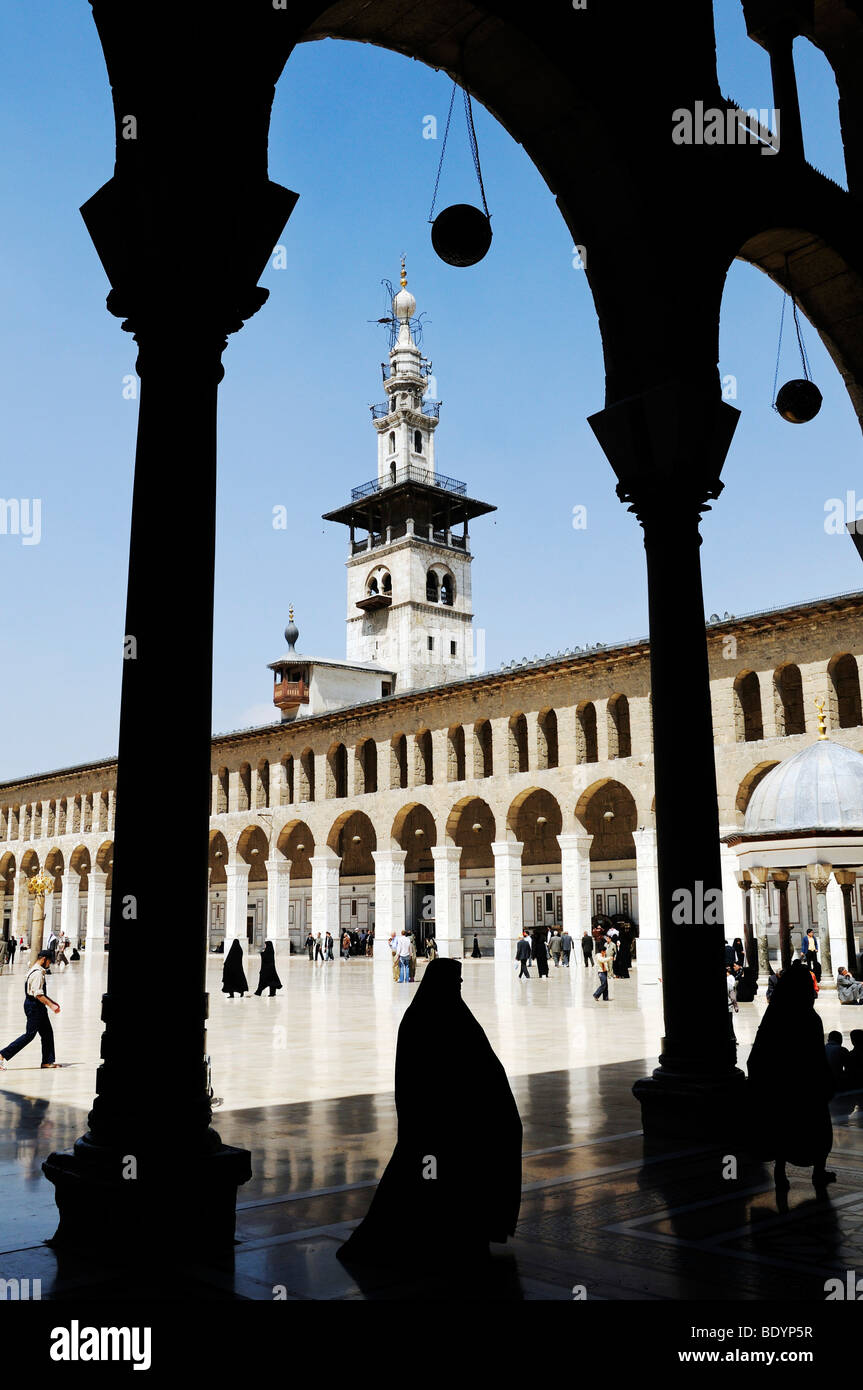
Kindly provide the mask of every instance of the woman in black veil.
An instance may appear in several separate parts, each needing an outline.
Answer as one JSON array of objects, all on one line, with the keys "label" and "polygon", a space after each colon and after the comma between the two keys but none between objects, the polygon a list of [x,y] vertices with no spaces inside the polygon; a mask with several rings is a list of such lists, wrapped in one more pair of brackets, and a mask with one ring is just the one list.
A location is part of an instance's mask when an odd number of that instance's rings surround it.
[{"label": "woman in black veil", "polygon": [[277,973],[273,945],[271,941],[266,941],[264,946],[260,953],[261,957],[261,965],[258,986],[255,992],[256,996],[260,996],[265,988],[269,988],[269,997],[273,997],[278,989],[282,989],[282,983]]},{"label": "woman in black veil", "polygon": [[816,995],[812,975],[803,963],[795,962],[779,977],[753,1044],[747,1067],[752,1096],[757,1157],[774,1160],[775,1185],[779,1192],[789,1189],[785,1163],[813,1168],[812,1183],[818,1190],[835,1180],[835,1174],[826,1170],[826,1162],[833,1140],[829,1103],[836,1090],[826,1057],[822,1023],[814,1008]]},{"label": "woman in black veil", "polygon": [[233,998],[235,993],[239,993],[241,998],[247,993],[249,988],[243,966],[242,946],[239,940],[235,938],[232,943],[224,962],[221,988],[223,992],[227,993],[229,998]]},{"label": "woman in black veil", "polygon": [[475,1018],[461,998],[461,965],[456,959],[432,959],[399,1028],[395,1069],[395,1096],[398,1121],[397,1144],[364,1220],[338,1252],[345,1264],[453,1268],[462,1262],[487,1257],[489,1241],[503,1242],[514,1233],[520,1205],[522,1125],[504,1069]]}]

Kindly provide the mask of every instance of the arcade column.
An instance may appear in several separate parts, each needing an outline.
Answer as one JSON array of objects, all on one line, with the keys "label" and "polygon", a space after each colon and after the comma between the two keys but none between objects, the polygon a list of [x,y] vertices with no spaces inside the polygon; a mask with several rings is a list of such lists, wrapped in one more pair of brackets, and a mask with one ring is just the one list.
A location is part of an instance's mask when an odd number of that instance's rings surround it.
[{"label": "arcade column", "polygon": [[434,867],[435,899],[435,937],[440,956],[461,959],[463,955],[461,911],[460,875],[459,871],[461,848],[456,846],[433,846],[431,850]]}]

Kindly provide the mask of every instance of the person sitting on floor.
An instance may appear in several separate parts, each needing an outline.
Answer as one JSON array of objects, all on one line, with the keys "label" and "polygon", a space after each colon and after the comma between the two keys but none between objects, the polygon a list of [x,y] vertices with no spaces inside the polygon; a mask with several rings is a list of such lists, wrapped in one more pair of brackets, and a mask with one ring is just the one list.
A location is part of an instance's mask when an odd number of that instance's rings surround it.
[{"label": "person sitting on floor", "polygon": [[863,1004],[863,984],[853,978],[845,967],[839,967],[837,971],[837,991],[840,1004]]},{"label": "person sitting on floor", "polygon": [[847,1068],[850,1061],[850,1053],[843,1045],[843,1034],[837,1030],[833,1030],[828,1035],[825,1047],[825,1053],[834,1081],[837,1092],[846,1089],[847,1083]]}]

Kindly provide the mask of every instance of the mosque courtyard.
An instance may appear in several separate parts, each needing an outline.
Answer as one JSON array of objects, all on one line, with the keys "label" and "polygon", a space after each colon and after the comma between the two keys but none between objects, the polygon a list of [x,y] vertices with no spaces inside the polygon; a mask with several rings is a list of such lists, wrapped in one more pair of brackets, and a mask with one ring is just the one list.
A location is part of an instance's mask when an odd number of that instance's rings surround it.
[{"label": "mosque courtyard", "polygon": [[[767,1168],[696,1141],[645,1142],[631,1084],[656,1066],[662,1027],[659,996],[639,1000],[637,977],[612,982],[610,1004],[593,1002],[595,975],[574,958],[570,970],[551,967],[548,980],[518,981],[514,962],[463,961],[463,995],[506,1068],[524,1126],[522,1207],[515,1240],[495,1249],[486,1286],[458,1287],[459,1274],[412,1284],[371,1273],[361,1287],[336,1258],[336,1249],[362,1217],[396,1140],[393,1072],[397,1027],[416,987],[395,984],[387,967],[362,959],[312,965],[302,956],[279,965],[284,988],[275,998],[228,999],[220,993],[222,956],[207,958],[215,1126],[224,1142],[252,1150],[253,1178],[239,1191],[236,1256],[198,1266],[167,1265],[150,1297],[327,1300],[487,1297],[538,1300],[824,1300],[824,1281],[863,1267],[863,1092],[833,1101],[835,1184],[825,1197],[815,1197],[806,1171],[792,1169],[789,1198],[777,1200]],[[43,1243],[57,1224],[53,1192],[39,1165],[51,1150],[68,1149],[85,1130],[98,1062],[104,960],[54,970],[48,985],[62,1012],[54,1020],[59,1070],[41,1071],[38,1041],[20,1053],[0,1076],[0,1163],[5,1199],[0,1217],[0,1278],[40,1280],[42,1299],[99,1299],[115,1292],[115,1273],[102,1262],[57,1255]],[[152,1108],[171,1065],[170,1031],[162,1031],[169,1003],[157,993],[165,961],[154,975],[153,1034],[140,1040],[152,1059],[152,1089],[140,1102]],[[5,1042],[21,1032],[24,960],[0,974],[0,1034]],[[762,993],[734,1017],[741,1066],[745,1061],[766,1004]],[[817,1007],[826,1031],[858,1027],[857,1010],[839,1006],[835,991],[822,991]],[[416,1087],[436,1064],[432,1047],[414,1060]],[[465,1170],[466,1185],[482,1183],[482,1174]],[[246,972],[255,987],[258,960]]]}]

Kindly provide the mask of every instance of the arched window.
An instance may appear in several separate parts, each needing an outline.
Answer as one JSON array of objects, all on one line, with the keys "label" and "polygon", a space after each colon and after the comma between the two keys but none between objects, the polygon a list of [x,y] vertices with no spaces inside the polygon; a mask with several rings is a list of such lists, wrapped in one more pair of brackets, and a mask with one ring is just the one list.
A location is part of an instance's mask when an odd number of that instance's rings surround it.
[{"label": "arched window", "polygon": [[418,454],[422,453],[422,432],[418,429],[414,431],[414,452]]},{"label": "arched window", "polygon": [[631,756],[631,740],[629,706],[627,698],[621,694],[612,697],[608,702],[607,710],[608,716],[608,730],[609,758],[627,758]]},{"label": "arched window", "polygon": [[427,601],[431,603],[437,603],[439,598],[439,583],[437,575],[433,570],[429,570],[427,574],[426,587],[426,593]]},{"label": "arched window", "polygon": [[454,599],[454,582],[452,576],[448,573],[443,576],[440,586],[440,601],[442,605],[452,606]]},{"label": "arched window", "polygon": [[576,716],[576,763],[593,763],[598,761],[597,721],[595,705],[591,702],[584,702],[577,707]]},{"label": "arched window", "polygon": [[750,671],[738,675],[734,683],[734,699],[735,733],[736,741],[743,742],[757,741],[763,739],[763,725],[759,679],[756,672]]},{"label": "arched window", "polygon": [[529,770],[527,723],[524,714],[518,714],[511,717],[509,724],[509,770],[510,774],[525,772]]},{"label": "arched window", "polygon": [[378,588],[378,582],[376,577],[372,576],[368,582],[367,591],[369,595],[377,595],[379,591]]},{"label": "arched window", "polygon": [[390,574],[387,570],[382,577],[381,590],[384,595],[391,595],[392,591],[392,579]]},{"label": "arched window", "polygon": [[541,770],[559,767],[558,725],[556,712],[552,709],[540,713],[538,720],[538,766]]},{"label": "arched window", "polygon": [[831,723],[833,727],[846,728],[855,727],[863,723],[858,667],[854,655],[844,654],[831,659],[828,669],[830,680],[830,709]]},{"label": "arched window", "polygon": [[451,782],[464,780],[466,775],[465,742],[464,728],[460,725],[449,729],[448,738],[447,779]]},{"label": "arched window", "polygon": [[356,750],[357,776],[358,787],[361,794],[368,794],[377,792],[378,788],[377,771],[377,747],[374,739],[369,738],[358,745]]},{"label": "arched window", "polygon": [[492,732],[490,721],[483,720],[476,723],[474,727],[474,777],[479,778],[487,778],[493,776],[493,755]]},{"label": "arched window", "polygon": [[774,703],[777,733],[781,736],[788,736],[805,733],[805,716],[801,675],[798,665],[788,664],[774,671]]},{"label": "arched window", "polygon": [[389,435],[389,452],[394,453],[396,449],[396,441],[395,432],[391,431]]}]

